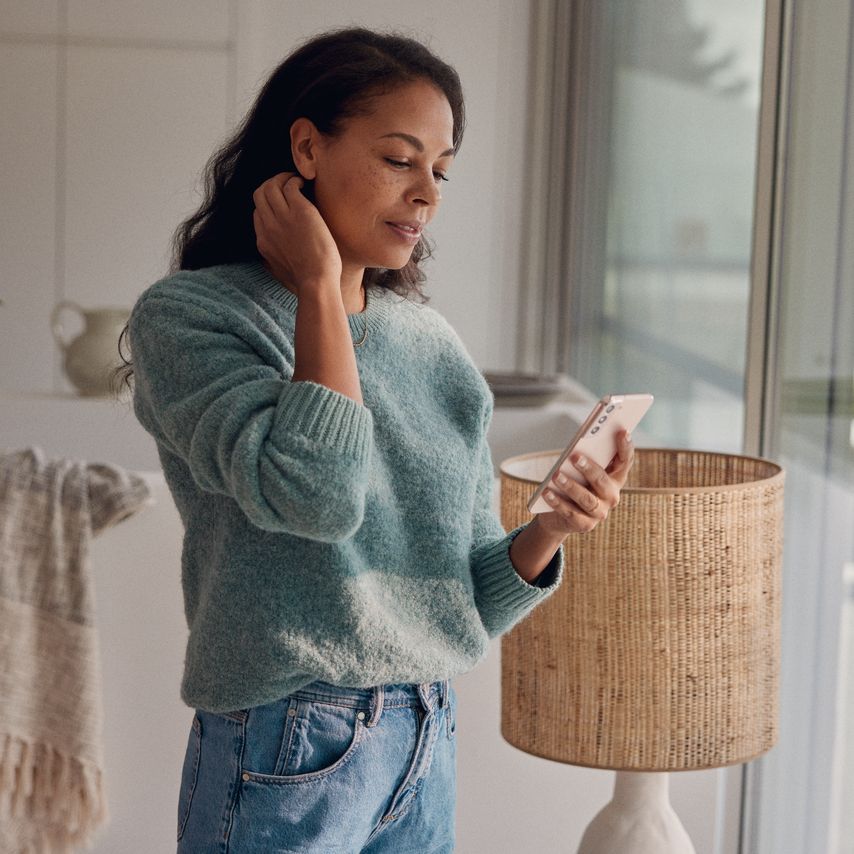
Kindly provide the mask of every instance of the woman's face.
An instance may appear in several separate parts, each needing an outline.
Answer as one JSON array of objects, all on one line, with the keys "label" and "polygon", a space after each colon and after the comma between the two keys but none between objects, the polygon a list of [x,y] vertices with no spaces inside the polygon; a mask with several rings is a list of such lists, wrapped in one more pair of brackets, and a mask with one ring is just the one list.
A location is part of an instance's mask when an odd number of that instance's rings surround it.
[{"label": "woman's face", "polygon": [[346,119],[338,136],[318,136],[315,148],[314,200],[337,244],[345,271],[356,273],[367,267],[398,269],[406,265],[424,227],[436,215],[441,197],[440,188],[453,160],[453,115],[446,96],[428,81],[418,81],[397,88],[369,102],[370,113]]}]

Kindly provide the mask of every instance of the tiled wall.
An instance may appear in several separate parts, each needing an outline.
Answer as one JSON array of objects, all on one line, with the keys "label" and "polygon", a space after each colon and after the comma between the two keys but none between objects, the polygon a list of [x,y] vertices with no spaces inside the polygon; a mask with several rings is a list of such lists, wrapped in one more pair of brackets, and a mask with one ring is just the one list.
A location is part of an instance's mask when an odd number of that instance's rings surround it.
[{"label": "tiled wall", "polygon": [[[50,309],[61,299],[71,299],[86,308],[111,306],[130,307],[143,287],[165,273],[170,239],[175,225],[198,205],[196,181],[205,162],[234,120],[236,97],[236,58],[237,0],[149,0],[144,5],[99,0],[0,0],[0,152],[0,300],[0,389],[40,393],[72,391],[62,372],[60,355],[49,328]],[[75,336],[83,324],[72,314],[66,315],[66,335]]]}]

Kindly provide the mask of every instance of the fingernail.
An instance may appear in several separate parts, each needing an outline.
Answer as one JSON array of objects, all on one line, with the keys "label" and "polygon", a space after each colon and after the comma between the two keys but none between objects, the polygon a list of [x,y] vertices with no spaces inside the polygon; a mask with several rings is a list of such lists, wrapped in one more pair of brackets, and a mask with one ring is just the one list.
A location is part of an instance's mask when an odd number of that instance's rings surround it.
[{"label": "fingernail", "polygon": [[546,490],[544,494],[545,499],[550,503],[555,503],[556,497],[553,492]]},{"label": "fingernail", "polygon": [[627,432],[625,438],[626,443],[631,442],[631,433]]},{"label": "fingernail", "polygon": [[587,465],[587,458],[582,455],[577,458],[576,463],[577,467],[584,469]]},{"label": "fingernail", "polygon": [[555,479],[559,485],[564,485],[567,480],[567,476],[562,473],[558,473]]}]

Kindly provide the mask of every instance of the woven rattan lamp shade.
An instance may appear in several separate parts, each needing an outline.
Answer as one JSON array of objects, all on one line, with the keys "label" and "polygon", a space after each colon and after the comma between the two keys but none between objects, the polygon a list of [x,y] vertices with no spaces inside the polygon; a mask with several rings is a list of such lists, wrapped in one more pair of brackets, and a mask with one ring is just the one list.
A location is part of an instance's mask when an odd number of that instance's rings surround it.
[{"label": "woven rattan lamp shade", "polygon": [[[569,536],[564,543],[567,576],[553,596],[502,638],[502,735],[508,742],[528,753],[571,764],[634,771],[669,771],[709,768],[747,761],[771,748],[777,737],[781,585],[783,469],[768,460],[699,451],[640,448],[618,507],[593,532]],[[531,519],[525,503],[560,453],[556,450],[511,458],[501,464],[501,518],[507,531]]]}]

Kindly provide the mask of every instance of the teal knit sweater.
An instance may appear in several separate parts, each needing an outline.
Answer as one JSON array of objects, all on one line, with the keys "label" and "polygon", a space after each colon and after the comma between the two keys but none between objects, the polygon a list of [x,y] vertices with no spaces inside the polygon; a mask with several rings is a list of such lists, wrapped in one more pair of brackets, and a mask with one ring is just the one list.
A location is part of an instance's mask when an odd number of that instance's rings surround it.
[{"label": "teal knit sweater", "polygon": [[245,263],[179,272],[150,286],[133,307],[129,332],[135,375],[134,409],[139,422],[155,439],[167,483],[183,522],[182,581],[189,634],[180,696],[187,705],[215,712],[244,708],[278,699],[316,679],[356,687],[451,678],[472,668],[487,653],[489,640],[508,630],[558,587],[564,574],[561,549],[533,586],[520,578],[509,560],[509,545],[521,527],[506,534],[491,505],[494,476],[486,436],[493,408],[492,393],[456,333],[437,311],[375,286],[368,290],[366,311],[348,316],[361,383],[364,404],[312,381],[292,382],[297,298],[257,264]]}]

